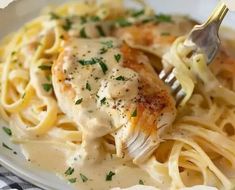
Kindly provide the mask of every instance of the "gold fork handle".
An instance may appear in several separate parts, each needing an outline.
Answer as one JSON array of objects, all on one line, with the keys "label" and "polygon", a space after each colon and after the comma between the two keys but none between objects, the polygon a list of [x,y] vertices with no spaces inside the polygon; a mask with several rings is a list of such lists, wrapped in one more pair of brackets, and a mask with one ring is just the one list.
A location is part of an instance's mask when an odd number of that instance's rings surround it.
[{"label": "gold fork handle", "polygon": [[219,27],[229,9],[228,8],[225,3],[220,0],[219,4],[216,7],[212,13],[208,20],[205,24],[206,25],[210,24],[211,23],[216,23]]}]

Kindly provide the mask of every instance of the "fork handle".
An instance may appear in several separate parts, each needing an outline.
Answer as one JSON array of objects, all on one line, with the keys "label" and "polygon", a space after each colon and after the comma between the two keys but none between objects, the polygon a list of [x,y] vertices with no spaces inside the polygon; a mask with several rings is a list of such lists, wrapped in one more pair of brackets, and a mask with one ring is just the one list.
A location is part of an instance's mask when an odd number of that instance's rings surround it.
[{"label": "fork handle", "polygon": [[212,13],[207,21],[204,25],[208,25],[212,23],[216,23],[218,27],[219,27],[221,23],[223,20],[223,19],[228,11],[229,10],[225,3],[220,0],[219,4],[216,7]]}]

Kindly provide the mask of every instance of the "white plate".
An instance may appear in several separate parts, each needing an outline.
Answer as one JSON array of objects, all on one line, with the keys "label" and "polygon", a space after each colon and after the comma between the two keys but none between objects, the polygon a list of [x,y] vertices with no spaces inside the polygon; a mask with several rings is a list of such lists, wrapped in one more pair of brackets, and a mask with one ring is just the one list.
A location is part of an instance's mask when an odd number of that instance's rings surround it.
[{"label": "white plate", "polygon": [[[20,152],[19,146],[12,144],[6,134],[0,129],[0,145],[4,142],[6,144],[12,148],[17,152],[17,155],[13,154],[13,152],[8,150],[4,147],[0,146],[0,163],[13,172],[18,175],[22,178],[36,185],[45,189],[52,190],[72,190],[73,188],[64,181],[58,177],[51,173],[39,170],[38,168],[30,166],[24,159],[22,154]],[[55,3],[57,4],[66,1],[60,0],[18,0],[5,9],[0,11],[0,38],[9,33],[17,29],[24,23],[32,18],[37,16],[42,8],[48,4]],[[149,3],[155,8],[157,12],[170,13],[179,13],[188,15],[193,18],[199,21],[206,19],[209,13],[213,8],[217,1],[215,0],[196,0],[148,0]],[[233,28],[235,28],[235,13],[229,13],[224,23],[223,24]],[[4,122],[0,122],[1,125],[7,126]],[[127,4],[130,5],[130,0],[127,0]]]}]

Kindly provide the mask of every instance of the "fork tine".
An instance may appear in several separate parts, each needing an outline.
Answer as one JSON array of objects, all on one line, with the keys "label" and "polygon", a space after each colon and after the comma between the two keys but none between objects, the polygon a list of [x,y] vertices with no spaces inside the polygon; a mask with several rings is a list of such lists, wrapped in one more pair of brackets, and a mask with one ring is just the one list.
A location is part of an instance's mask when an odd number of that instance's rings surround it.
[{"label": "fork tine", "polygon": [[160,72],[159,77],[161,80],[165,80],[172,71],[173,69],[173,67],[169,69],[163,70]]},{"label": "fork tine", "polygon": [[165,84],[166,83],[170,85],[172,85],[176,80],[176,78],[173,72],[171,72],[167,77],[165,80]]},{"label": "fork tine", "polygon": [[162,80],[166,80],[164,79],[168,76],[167,75],[165,71],[166,70],[162,70],[159,75],[159,78]]},{"label": "fork tine", "polygon": [[167,70],[162,70],[159,75],[159,78],[166,84],[170,86],[172,95],[173,95],[176,101],[176,103],[177,107],[185,96],[185,93],[180,83],[175,76],[173,71],[174,71],[175,68],[171,67],[173,68],[171,68]]},{"label": "fork tine", "polygon": [[175,95],[180,91],[182,87],[178,80],[176,78],[176,80],[171,87],[172,93],[174,95]]},{"label": "fork tine", "polygon": [[184,91],[183,90],[182,88],[176,95],[175,98],[176,96],[176,105],[178,106],[185,96],[186,95]]}]

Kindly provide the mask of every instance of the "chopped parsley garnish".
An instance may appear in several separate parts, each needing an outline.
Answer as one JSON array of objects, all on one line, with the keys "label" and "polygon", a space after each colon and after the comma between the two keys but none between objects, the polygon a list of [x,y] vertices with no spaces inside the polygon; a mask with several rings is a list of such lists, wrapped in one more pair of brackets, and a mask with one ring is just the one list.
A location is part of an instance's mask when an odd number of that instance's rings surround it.
[{"label": "chopped parsley garnish", "polygon": [[80,31],[80,37],[83,38],[88,38],[87,33],[86,35],[85,27],[83,27]]},{"label": "chopped parsley garnish", "polygon": [[9,146],[4,143],[2,143],[2,146],[7,149],[12,150],[13,150],[13,149],[9,147]]},{"label": "chopped parsley garnish", "polygon": [[72,25],[72,23],[70,19],[66,18],[65,20],[65,24],[62,26],[65,31],[69,31],[71,29]]},{"label": "chopped parsley garnish", "polygon": [[146,23],[154,21],[154,19],[152,18],[147,18],[143,20],[142,19],[142,23]]},{"label": "chopped parsley garnish", "polygon": [[134,11],[131,16],[134,17],[138,17],[144,14],[145,12],[145,10],[143,8],[142,10]]},{"label": "chopped parsley garnish", "polygon": [[162,32],[161,35],[164,36],[169,36],[171,34],[168,32]]},{"label": "chopped parsley garnish", "polygon": [[50,14],[50,18],[51,20],[55,20],[60,19],[60,16],[53,12],[48,13]]},{"label": "chopped parsley garnish", "polygon": [[67,180],[71,183],[76,183],[77,179],[78,178],[72,178]]},{"label": "chopped parsley garnish", "polygon": [[121,59],[121,54],[117,54],[115,55],[114,56],[115,60],[119,63],[119,62]]},{"label": "chopped parsley garnish", "polygon": [[137,115],[137,109],[136,109],[132,112],[131,117],[136,117]]},{"label": "chopped parsley garnish", "polygon": [[140,185],[144,185],[143,179],[142,181],[140,178],[139,183]]},{"label": "chopped parsley garnish", "polygon": [[75,102],[75,105],[78,105],[82,103],[83,99],[83,98],[79,99]]},{"label": "chopped parsley garnish", "polygon": [[99,60],[99,64],[104,74],[106,74],[106,73],[108,70],[108,68],[106,64],[101,60]]},{"label": "chopped parsley garnish", "polygon": [[159,14],[155,16],[157,22],[172,22],[172,17],[169,15],[163,14]]},{"label": "chopped parsley garnish", "polygon": [[81,65],[85,66],[83,65],[93,65],[97,63],[97,60],[93,58],[89,60],[80,60],[78,61]]},{"label": "chopped parsley garnish", "polygon": [[113,48],[113,41],[104,41],[106,42],[102,42],[100,43],[104,45],[107,47],[103,47],[101,48],[99,53],[102,54],[106,53],[108,50],[108,49]]},{"label": "chopped parsley garnish", "polygon": [[80,176],[83,182],[89,181],[88,180],[88,178],[84,175],[80,173]]},{"label": "chopped parsley garnish", "polygon": [[12,132],[10,128],[4,127],[2,128],[5,133],[10,136],[12,136]]},{"label": "chopped parsley garnish", "polygon": [[108,50],[109,49],[104,47],[102,48],[101,48],[99,53],[102,54],[106,53]]},{"label": "chopped parsley garnish", "polygon": [[86,85],[86,89],[90,91],[91,91],[91,87],[89,83],[87,81]]},{"label": "chopped parsley garnish", "polygon": [[103,26],[97,25],[96,28],[98,32],[101,37],[105,37],[106,35],[102,27]]},{"label": "chopped parsley garnish", "polygon": [[81,16],[80,19],[80,24],[84,24],[88,22],[89,21],[95,22],[100,21],[100,17],[98,16],[91,16],[89,17],[85,16]]},{"label": "chopped parsley garnish", "polygon": [[120,76],[116,78],[116,80],[121,81],[125,81],[125,80],[124,76]]},{"label": "chopped parsley garnish", "polygon": [[85,24],[87,21],[87,17],[83,16],[80,17],[80,22],[81,24]]},{"label": "chopped parsley garnish", "polygon": [[106,176],[106,181],[112,181],[112,177],[116,174],[114,172],[110,171]]},{"label": "chopped parsley garnish", "polygon": [[47,92],[48,92],[53,88],[52,84],[48,83],[44,83],[46,84],[42,84],[43,89]]},{"label": "chopped parsley garnish", "polygon": [[74,168],[69,167],[65,172],[64,174],[67,175],[65,176],[72,175],[74,172]]},{"label": "chopped parsley garnish", "polygon": [[106,103],[106,97],[102,98],[100,102],[102,106],[103,105]]},{"label": "chopped parsley garnish", "polygon": [[123,18],[116,20],[117,25],[120,27],[126,27],[131,25],[131,23],[127,20]]},{"label": "chopped parsley garnish", "polygon": [[106,74],[106,73],[108,69],[107,65],[102,61],[102,58],[93,58],[89,60],[78,60],[79,63],[84,66],[87,65],[93,65],[99,63],[100,66],[104,74]]},{"label": "chopped parsley garnish", "polygon": [[16,51],[13,51],[11,54],[13,57],[16,53]]},{"label": "chopped parsley garnish", "polygon": [[113,48],[113,41],[111,40],[107,41],[103,41],[100,43],[106,46],[108,47],[106,48]]},{"label": "chopped parsley garnish", "polygon": [[52,76],[51,75],[47,75],[46,78],[48,81],[51,81]]},{"label": "chopped parsley garnish", "polygon": [[47,65],[41,65],[37,67],[40,68],[42,70],[51,70],[51,66]]},{"label": "chopped parsley garnish", "polygon": [[100,17],[98,16],[91,16],[90,20],[94,22],[100,21]]}]

